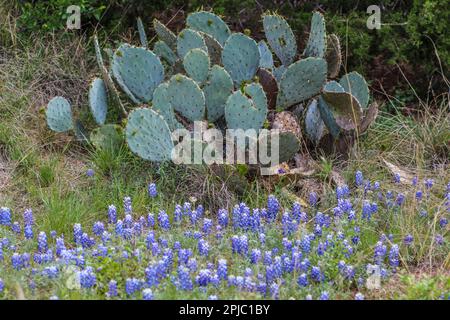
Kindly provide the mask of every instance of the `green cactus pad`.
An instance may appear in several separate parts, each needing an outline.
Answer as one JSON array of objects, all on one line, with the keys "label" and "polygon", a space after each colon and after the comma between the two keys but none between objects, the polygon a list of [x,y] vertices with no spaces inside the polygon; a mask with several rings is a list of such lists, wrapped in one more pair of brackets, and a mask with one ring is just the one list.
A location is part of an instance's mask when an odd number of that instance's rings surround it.
[{"label": "green cactus pad", "polygon": [[223,46],[228,38],[232,34],[227,24],[218,16],[210,12],[202,11],[198,12],[190,13],[187,18],[186,23],[188,27],[194,30],[203,32],[210,35],[215,39]]},{"label": "green cactus pad", "polygon": [[145,30],[145,28],[140,17],[138,17],[137,20],[137,24],[141,45],[143,48],[147,48],[148,44],[147,36]]},{"label": "green cactus pad", "polygon": [[327,45],[326,40],[327,40],[326,35],[325,22],[324,18],[322,14],[318,12],[314,12],[311,22],[311,26],[309,38],[306,47],[304,51],[304,57],[310,57],[323,58],[325,54]]},{"label": "green cactus pad", "polygon": [[322,120],[320,112],[318,107],[318,103],[316,99],[313,99],[309,105],[307,111],[305,119],[305,127],[308,137],[313,143],[317,145],[325,134],[325,125],[323,120]]},{"label": "green cactus pad", "polygon": [[301,143],[299,139],[291,132],[285,131],[287,132],[277,132],[278,138],[278,148],[272,146],[271,135],[266,132],[260,133],[258,140],[259,147],[260,149],[263,142],[267,141],[268,145],[267,146],[268,154],[270,158],[273,152],[278,152],[279,157],[278,162],[270,165],[280,164],[280,163],[288,161],[294,157],[296,153],[300,150]]},{"label": "green cactus pad", "polygon": [[362,113],[361,107],[357,99],[348,92],[344,92],[328,91],[324,90],[322,94],[323,99],[329,107],[338,126],[345,130],[350,130],[355,129],[360,122]]},{"label": "green cactus pad", "polygon": [[157,111],[161,115],[162,115],[166,122],[167,122],[168,126],[171,131],[178,129],[184,128],[177,120],[172,106],[169,100],[167,91],[168,87],[168,83],[161,83],[155,90],[153,96],[152,104],[152,108]]},{"label": "green cactus pad", "polygon": [[201,33],[204,39],[206,45],[208,49],[208,53],[212,65],[216,64],[219,65],[221,64],[221,57],[223,48],[221,44],[211,36],[205,33]]},{"label": "green cactus pad", "polygon": [[209,75],[208,80],[206,84],[203,89],[205,96],[206,105],[207,109],[207,117],[208,121],[213,122],[217,120],[224,115],[224,110],[227,99],[233,91],[233,82],[230,76],[222,66],[214,65],[211,69]]},{"label": "green cactus pad", "polygon": [[158,57],[152,52],[144,48],[134,47],[127,44],[122,44],[114,54],[112,66],[112,71],[114,76],[119,84],[125,92],[131,93],[131,97],[134,101],[143,102],[149,102],[152,98],[154,89],[164,80],[164,69]]},{"label": "green cactus pad", "polygon": [[333,114],[330,108],[325,101],[321,95],[318,100],[318,106],[320,113],[322,119],[331,135],[336,139],[338,138],[341,131],[340,127],[337,124]]},{"label": "green cactus pad", "polygon": [[202,35],[198,32],[191,29],[183,29],[179,34],[177,38],[177,53],[180,58],[183,59],[189,50],[196,48],[202,49],[203,51],[208,52],[208,50]]},{"label": "green cactus pad", "polygon": [[126,127],[126,139],[131,151],[135,153],[143,159],[157,162],[171,160],[171,153],[174,146],[173,142],[171,138],[171,133],[167,124],[163,117],[153,110],[144,108],[139,108],[132,111],[129,116]]},{"label": "green cactus pad", "polygon": [[222,59],[223,65],[230,75],[237,86],[239,86],[244,81],[249,81],[254,77],[259,66],[260,56],[257,43],[252,39],[241,33],[236,33],[231,35],[226,42],[222,52]]},{"label": "green cactus pad", "polygon": [[288,66],[293,62],[296,56],[297,52],[297,46],[295,37],[289,25],[284,18],[278,15],[274,14],[275,15],[263,15],[263,25],[266,37],[268,42],[270,46],[282,63],[283,65]]},{"label": "green cactus pad", "polygon": [[[228,128],[233,129],[244,129],[242,130],[253,129],[257,130],[262,127],[266,119],[268,109],[267,106],[267,100],[263,89],[260,84],[253,83],[245,86],[244,91],[245,95],[240,91],[234,92],[227,100],[225,108],[225,118],[227,122]],[[246,95],[250,97],[249,99]]]},{"label": "green cactus pad", "polygon": [[323,89],[324,91],[335,92],[345,92],[345,90],[338,82],[334,81],[330,81],[326,83]]},{"label": "green cactus pad", "polygon": [[89,103],[91,112],[97,124],[102,125],[105,123],[108,106],[107,95],[107,91],[103,80],[99,78],[95,78],[91,84],[89,91]]},{"label": "green cactus pad", "polygon": [[167,91],[169,100],[175,110],[181,113],[181,115],[191,121],[199,121],[204,119],[205,111],[205,97],[203,92],[195,81],[181,74],[178,74],[171,77]]},{"label": "green cactus pad", "polygon": [[331,78],[335,78],[338,76],[342,62],[342,56],[340,42],[338,36],[334,34],[332,34],[327,37],[327,50],[325,55],[328,67],[328,76]]},{"label": "green cactus pad", "polygon": [[276,105],[276,101],[278,92],[278,85],[276,80],[270,71],[267,70],[263,68],[260,68],[257,73],[258,78],[260,83],[265,91],[268,102],[268,105],[269,109],[275,109]]},{"label": "green cactus pad", "polygon": [[284,109],[290,106],[303,101],[312,97],[319,93],[326,80],[327,66],[326,61],[320,58],[314,58],[310,57],[296,62],[288,67],[281,78],[279,85],[279,91],[277,99],[277,106]]},{"label": "green cactus pad", "polygon": [[120,126],[113,124],[107,124],[93,130],[90,135],[90,140],[93,145],[98,149],[105,150],[112,152],[118,151],[123,143],[123,137],[121,132],[122,128]]},{"label": "green cactus pad", "polygon": [[287,68],[283,65],[278,66],[280,67],[275,68],[274,67],[273,74],[275,78],[278,83],[281,81],[281,77],[282,77]]},{"label": "green cactus pad", "polygon": [[169,65],[173,66],[177,60],[177,56],[176,55],[170,47],[164,42],[160,40],[154,43],[153,52],[162,60],[166,61]]},{"label": "green cactus pad", "polygon": [[183,65],[186,72],[191,78],[200,84],[206,81],[209,71],[210,66],[210,62],[208,54],[204,51],[196,48],[197,49],[191,49],[185,56],[183,61]]},{"label": "green cactus pad", "polygon": [[102,53],[101,54],[101,49],[99,44],[97,35],[94,35],[93,39],[95,51],[96,56],[96,60],[100,70],[102,70],[102,69],[104,65]]},{"label": "green cactus pad", "polygon": [[352,72],[345,75],[340,79],[339,83],[343,87],[345,91],[353,95],[359,102],[362,108],[367,108],[369,100],[369,91],[368,86],[363,76],[356,72]]},{"label": "green cactus pad", "polygon": [[272,53],[269,48],[267,44],[264,40],[262,40],[258,42],[258,47],[260,54],[260,68],[263,68],[272,70],[274,67],[274,65]]},{"label": "green cactus pad", "polygon": [[155,19],[153,21],[154,29],[157,35],[160,40],[165,42],[172,50],[175,50],[177,46],[177,36],[169,29],[162,23],[159,20]]},{"label": "green cactus pad", "polygon": [[47,106],[46,115],[47,123],[50,128],[51,129],[56,132],[65,132],[73,128],[73,124],[71,106],[69,102],[64,98],[60,96],[56,96],[50,100]]}]

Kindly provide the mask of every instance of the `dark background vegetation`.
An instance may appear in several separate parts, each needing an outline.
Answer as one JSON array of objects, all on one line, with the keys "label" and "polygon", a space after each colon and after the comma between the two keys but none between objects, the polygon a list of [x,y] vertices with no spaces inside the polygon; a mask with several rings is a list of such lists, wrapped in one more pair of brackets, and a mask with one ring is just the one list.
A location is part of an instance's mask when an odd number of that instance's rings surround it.
[{"label": "dark background vegetation", "polygon": [[[413,109],[411,86],[422,99],[448,92],[448,86],[445,82],[443,75],[447,77],[450,64],[450,39],[449,35],[450,7],[447,0],[388,0],[384,1],[368,0],[353,1],[343,0],[324,0],[320,1],[302,0],[223,0],[213,1],[191,0],[154,0],[150,1],[136,0],[50,0],[46,1],[5,1],[8,13],[19,17],[17,27],[21,37],[27,37],[37,32],[51,32],[65,29],[67,15],[65,11],[69,5],[76,4],[81,5],[82,19],[82,29],[76,33],[85,33],[89,35],[100,30],[112,38],[122,34],[135,32],[135,18],[140,15],[150,30],[152,19],[156,17],[165,23],[173,30],[179,31],[183,28],[186,14],[199,8],[210,9],[224,16],[233,31],[250,30],[256,39],[263,38],[261,14],[267,10],[277,11],[286,17],[298,38],[299,50],[306,41],[312,10],[318,10],[326,14],[327,32],[338,34],[345,52],[344,63],[349,70],[357,70],[362,73],[369,79],[374,93],[378,98],[394,96],[408,108]],[[378,4],[381,8],[382,30],[368,30],[365,23],[370,14],[366,13],[368,5]],[[3,34],[0,38],[7,44],[7,35]]]}]

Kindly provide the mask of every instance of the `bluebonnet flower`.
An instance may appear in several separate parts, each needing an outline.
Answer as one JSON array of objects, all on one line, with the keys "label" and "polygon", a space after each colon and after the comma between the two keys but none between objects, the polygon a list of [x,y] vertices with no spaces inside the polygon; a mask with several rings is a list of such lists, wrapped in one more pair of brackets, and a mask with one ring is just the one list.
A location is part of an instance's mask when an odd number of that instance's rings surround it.
[{"label": "bluebonnet flower", "polygon": [[355,176],[355,183],[357,186],[361,186],[363,183],[363,175],[361,171],[356,171]]},{"label": "bluebonnet flower", "polygon": [[11,257],[11,263],[14,269],[17,270],[21,270],[23,267],[23,260],[20,254],[16,252],[17,253],[13,253],[13,255]]},{"label": "bluebonnet flower", "polygon": [[168,214],[164,211],[162,209],[159,213],[158,217],[158,221],[159,225],[162,229],[166,231],[170,229],[170,223]]},{"label": "bluebonnet flower", "polygon": [[32,239],[34,235],[33,232],[33,230],[31,225],[25,225],[24,228],[24,235],[26,239]]},{"label": "bluebonnet flower", "polygon": [[427,217],[428,214],[426,210],[421,210],[419,214],[420,217],[423,218]]},{"label": "bluebonnet flower", "polygon": [[196,271],[198,266],[197,261],[195,258],[189,258],[188,263],[187,261],[187,265],[191,272],[195,272]]},{"label": "bluebonnet flower", "polygon": [[141,289],[142,284],[141,280],[134,278],[128,278],[127,280],[126,278],[125,289],[127,295],[132,296],[133,294]]},{"label": "bluebonnet flower", "polygon": [[93,169],[89,168],[86,172],[86,174],[89,178],[90,177],[94,176],[94,172],[95,173]]},{"label": "bluebonnet flower", "polygon": [[204,287],[208,285],[210,283],[212,274],[211,275],[211,270],[207,269],[201,269],[196,277],[196,283],[200,286]]},{"label": "bluebonnet flower", "polygon": [[4,283],[4,282],[0,277],[0,295],[3,291],[5,286]]},{"label": "bluebonnet flower", "polygon": [[264,233],[261,233],[260,232],[259,237],[260,244],[264,246],[266,237]]},{"label": "bluebonnet flower", "polygon": [[87,268],[79,272],[79,274],[80,284],[82,288],[92,288],[96,283],[97,279],[92,267],[85,267]]},{"label": "bluebonnet flower", "polygon": [[207,241],[203,239],[200,239],[198,242],[198,246],[199,254],[202,256],[208,256],[209,252],[209,245]]},{"label": "bluebonnet flower", "polygon": [[439,224],[441,228],[445,228],[448,223],[448,219],[444,217],[442,217],[441,219],[440,217]]},{"label": "bluebonnet flower", "polygon": [[24,224],[24,225],[28,226],[32,226],[34,224],[34,220],[33,213],[31,209],[26,209],[23,214]]},{"label": "bluebonnet flower", "polygon": [[143,300],[153,300],[154,298],[154,296],[152,290],[150,288],[146,288],[142,290],[142,296]]},{"label": "bluebonnet flower", "polygon": [[47,237],[45,232],[40,232],[38,236],[37,243],[38,241],[38,250],[40,253],[44,253],[46,252],[48,248]]},{"label": "bluebonnet flower", "polygon": [[117,285],[117,281],[113,280],[111,280],[108,285],[108,291],[107,296],[111,298],[114,297],[116,297],[118,294]]},{"label": "bluebonnet flower", "polygon": [[147,218],[147,223],[150,228],[153,228],[155,225],[155,219],[153,213],[148,213]]},{"label": "bluebonnet flower", "polygon": [[355,294],[355,300],[365,300],[365,298],[363,294],[359,292]]},{"label": "bluebonnet flower", "polygon": [[268,221],[275,221],[277,215],[280,207],[278,200],[274,195],[269,195],[267,202],[267,217]]},{"label": "bluebonnet flower", "polygon": [[374,260],[376,264],[380,265],[384,258],[386,254],[387,250],[386,245],[384,245],[382,241],[378,241],[375,247],[374,252]]},{"label": "bluebonnet flower", "polygon": [[373,185],[373,189],[375,190],[379,190],[380,189],[380,185],[379,181],[375,181]]},{"label": "bluebonnet flower", "polygon": [[329,300],[329,293],[327,291],[323,291],[320,296],[320,300]]},{"label": "bluebonnet flower", "polygon": [[417,190],[415,196],[418,201],[422,200],[423,194],[424,193],[420,190]]},{"label": "bluebonnet flower", "polygon": [[227,261],[224,259],[219,259],[218,262],[217,272],[219,279],[224,280],[226,280],[228,276],[228,272]]},{"label": "bluebonnet flower", "polygon": [[306,274],[304,273],[302,273],[298,278],[297,282],[299,286],[306,287],[308,284],[308,279]]},{"label": "bluebonnet flower", "polygon": [[398,245],[394,244],[391,248],[389,252],[389,263],[394,270],[399,264],[399,249]]},{"label": "bluebonnet flower", "polygon": [[426,179],[424,182],[426,189],[431,189],[434,183],[434,180],[432,179]]},{"label": "bluebonnet flower", "polygon": [[75,225],[74,223],[73,232],[74,242],[76,245],[80,245],[81,244],[81,240],[83,232],[82,229],[81,224],[77,223]]},{"label": "bluebonnet flower", "polygon": [[279,285],[275,282],[270,285],[270,294],[273,299],[279,299]]},{"label": "bluebonnet flower", "polygon": [[203,221],[203,225],[202,229],[203,233],[208,234],[210,233],[213,226],[213,223],[211,219],[206,218],[205,217]]},{"label": "bluebonnet flower", "polygon": [[309,201],[310,205],[314,207],[315,206],[316,206],[318,200],[318,196],[317,193],[313,192],[312,191],[309,195]]},{"label": "bluebonnet flower", "polygon": [[48,277],[50,279],[54,279],[58,277],[59,275],[59,271],[57,267],[55,266],[48,266],[50,267],[45,267],[42,272],[44,276]]},{"label": "bluebonnet flower", "polygon": [[239,252],[242,254],[247,255],[248,253],[248,239],[246,235],[241,235],[239,239]]},{"label": "bluebonnet flower", "polygon": [[321,282],[323,280],[323,276],[321,271],[319,267],[317,266],[313,266],[311,270],[311,279],[317,282]]},{"label": "bluebonnet flower", "polygon": [[228,211],[224,209],[219,209],[218,214],[218,221],[219,225],[224,226],[222,227],[227,227],[228,225]]},{"label": "bluebonnet flower", "polygon": [[90,248],[95,245],[95,240],[88,235],[87,233],[83,233],[82,235],[81,244],[83,248]]},{"label": "bluebonnet flower", "polygon": [[178,286],[180,290],[187,290],[189,291],[193,289],[193,284],[189,273],[189,269],[187,267],[183,266],[179,266],[177,270],[178,282]]},{"label": "bluebonnet flower", "polygon": [[175,207],[174,214],[174,222],[176,223],[180,223],[182,221],[183,213],[182,208],[178,203]]},{"label": "bluebonnet flower", "polygon": [[409,246],[410,245],[412,244],[413,240],[413,236],[410,234],[409,234],[405,236],[404,241],[405,245]]},{"label": "bluebonnet flower", "polygon": [[157,192],[156,184],[154,183],[150,183],[148,186],[148,194],[151,198],[155,198],[156,197],[158,193]]},{"label": "bluebonnet flower", "polygon": [[400,183],[401,178],[399,173],[395,173],[394,176],[394,182],[398,184],[399,183]]},{"label": "bluebonnet flower", "polygon": [[250,262],[253,264],[257,264],[261,258],[261,251],[259,249],[255,248],[256,249],[252,249],[250,256]]},{"label": "bluebonnet flower", "polygon": [[362,218],[367,220],[370,221],[372,213],[372,207],[369,201],[365,200],[363,203],[362,210]]},{"label": "bluebonnet flower", "polygon": [[149,265],[144,271],[145,273],[146,283],[149,287],[156,286],[157,286],[159,282],[158,277],[158,271],[156,266],[154,265]]},{"label": "bluebonnet flower", "polygon": [[103,223],[99,221],[98,221],[94,223],[93,228],[92,230],[95,235],[100,236],[101,236],[104,231],[105,231],[105,227]]},{"label": "bluebonnet flower", "polygon": [[9,226],[11,223],[11,213],[9,208],[5,207],[1,207],[0,210],[0,225],[4,225]]},{"label": "bluebonnet flower", "polygon": [[11,227],[12,231],[17,234],[20,234],[21,232],[21,228],[19,223],[18,222],[14,222]]},{"label": "bluebonnet flower", "polygon": [[443,245],[444,243],[444,239],[442,235],[438,234],[435,237],[435,242],[439,245]]},{"label": "bluebonnet flower", "polygon": [[296,202],[294,202],[292,206],[291,214],[293,219],[298,220],[296,221],[301,221],[301,207],[300,203]]},{"label": "bluebonnet flower", "polygon": [[131,214],[132,212],[132,201],[130,197],[126,196],[123,200],[123,206],[125,214]]},{"label": "bluebonnet flower", "polygon": [[305,253],[309,253],[311,249],[311,241],[308,235],[304,235],[301,241],[301,245],[302,249]]},{"label": "bluebonnet flower", "polygon": [[113,205],[109,205],[108,210],[108,222],[112,224],[115,224],[117,221],[117,210],[115,206]]},{"label": "bluebonnet flower", "polygon": [[339,186],[336,189],[336,195],[337,199],[340,199],[348,197],[350,195],[350,191],[348,186],[344,184],[345,185]]}]

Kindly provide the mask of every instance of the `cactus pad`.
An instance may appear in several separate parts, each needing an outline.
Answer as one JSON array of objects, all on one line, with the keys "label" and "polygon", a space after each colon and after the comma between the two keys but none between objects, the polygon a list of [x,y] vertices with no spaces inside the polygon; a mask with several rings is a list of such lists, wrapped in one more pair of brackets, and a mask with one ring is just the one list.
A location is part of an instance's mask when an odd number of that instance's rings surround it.
[{"label": "cactus pad", "polygon": [[328,75],[330,78],[334,78],[338,76],[342,62],[342,56],[340,43],[339,39],[336,34],[332,34],[327,37],[327,50],[325,55],[328,67]]},{"label": "cactus pad", "polygon": [[120,126],[112,124],[107,124],[93,130],[90,135],[90,140],[93,145],[98,149],[105,150],[112,152],[119,150],[123,142],[123,137],[121,132],[122,128]]},{"label": "cactus pad", "polygon": [[260,54],[260,68],[273,69],[274,65],[272,53],[269,48],[267,44],[264,40],[262,40],[258,42],[258,47]]},{"label": "cactus pad", "polygon": [[177,60],[177,56],[176,55],[170,47],[164,42],[160,40],[154,43],[153,52],[161,59],[165,61],[170,65],[173,66]]},{"label": "cactus pad", "polygon": [[287,69],[284,65],[280,65],[279,67],[274,68],[273,73],[273,74],[275,78],[278,83],[281,81],[281,78],[286,70]]},{"label": "cactus pad", "polygon": [[172,50],[175,50],[177,46],[177,38],[175,34],[162,23],[159,20],[155,19],[153,21],[154,29],[157,35],[160,40],[165,42]]},{"label": "cactus pad", "polygon": [[168,83],[161,83],[155,90],[153,96],[152,104],[152,108],[158,112],[166,121],[170,130],[173,131],[184,127],[177,121],[172,105],[169,101],[167,90],[168,88]]},{"label": "cactus pad", "polygon": [[140,17],[138,17],[137,20],[137,25],[140,39],[141,45],[143,48],[147,48],[148,44],[147,36],[145,30],[144,26]]},{"label": "cactus pad", "polygon": [[301,102],[314,96],[319,93],[326,80],[327,67],[325,59],[315,58],[310,57],[296,62],[288,67],[281,78],[279,85],[279,91],[277,99],[277,106],[284,109],[294,104]]},{"label": "cactus pad", "polygon": [[156,112],[150,109],[142,108],[138,108],[131,112],[128,118],[126,129],[126,139],[130,149],[139,156],[144,159],[157,162],[169,160],[171,159],[171,153],[174,146],[171,137],[171,133],[167,124],[162,117]]},{"label": "cactus pad", "polygon": [[200,84],[206,81],[209,71],[210,66],[210,62],[208,54],[204,51],[196,48],[197,49],[192,49],[184,56],[183,64],[187,74],[194,80]]},{"label": "cactus pad", "polygon": [[169,101],[174,109],[179,112],[186,118],[191,121],[198,121],[204,119],[205,109],[205,97],[203,92],[195,81],[187,77],[180,74],[178,74],[171,77],[167,91]]},{"label": "cactus pad", "polygon": [[244,86],[244,93],[237,91],[232,94],[227,100],[225,108],[225,118],[227,122],[228,128],[233,129],[244,129],[242,130],[253,129],[257,130],[262,127],[266,119],[267,111],[267,100],[265,94],[261,85],[254,83]]},{"label": "cactus pad", "polygon": [[164,80],[164,69],[158,57],[152,52],[146,49],[131,46],[127,44],[122,44],[114,54],[112,65],[112,72],[117,81],[124,91],[131,94],[131,98],[135,101],[142,102],[149,102],[152,98],[154,89]]},{"label": "cactus pad", "polygon": [[97,124],[102,125],[105,123],[107,111],[108,107],[107,94],[106,88],[103,79],[95,78],[91,84],[89,91],[89,103],[91,112]]},{"label": "cactus pad", "polygon": [[365,80],[358,72],[352,72],[345,75],[340,79],[339,83],[343,87],[345,91],[353,95],[359,102],[362,108],[366,108],[368,104],[369,100],[369,91],[368,86]]},{"label": "cactus pad", "polygon": [[350,130],[355,129],[360,122],[362,112],[361,107],[357,99],[348,92],[344,92],[328,91],[324,90],[322,94],[323,99],[329,107],[338,126],[345,130]]},{"label": "cactus pad", "polygon": [[316,99],[313,99],[309,105],[307,111],[305,119],[305,127],[308,137],[313,143],[317,145],[325,134],[325,125],[323,120],[322,120],[320,112],[318,107],[318,103]]},{"label": "cactus pad", "polygon": [[186,54],[187,54],[189,50],[196,48],[202,49],[203,51],[208,52],[204,39],[200,33],[191,29],[183,29],[179,34],[177,38],[177,50],[178,56],[183,60]]},{"label": "cactus pad", "polygon": [[324,18],[322,14],[318,12],[314,12],[312,17],[310,33],[308,41],[306,47],[304,51],[304,57],[310,57],[323,58],[325,54],[327,45],[326,40],[327,40],[326,35],[325,22]]},{"label": "cactus pad", "polygon": [[51,129],[56,132],[65,132],[73,128],[73,122],[72,117],[71,106],[69,102],[64,98],[60,96],[56,96],[50,100],[47,106],[46,115],[47,123],[50,128]]},{"label": "cactus pad", "polygon": [[[267,141],[267,152],[270,158],[274,152],[278,152],[278,163],[272,163],[271,165],[281,164],[279,163],[285,162],[293,158],[295,154],[299,151],[301,146],[300,141],[292,132],[281,132],[269,134],[266,132],[264,132],[259,135],[258,142],[260,148],[263,143]],[[271,135],[278,135],[278,146],[272,144]]]},{"label": "cactus pad", "polygon": [[210,71],[208,80],[206,84],[203,89],[205,96],[206,105],[207,109],[207,119],[212,122],[216,121],[224,114],[224,110],[227,99],[233,91],[233,82],[230,76],[222,66],[214,65]]},{"label": "cactus pad", "polygon": [[216,64],[219,65],[221,64],[221,57],[223,48],[221,44],[211,36],[205,33],[202,33],[204,40],[208,50],[208,54],[212,65]]},{"label": "cactus pad", "polygon": [[198,12],[190,13],[187,18],[186,23],[188,27],[194,30],[203,32],[211,36],[219,42],[223,46],[228,38],[232,34],[227,24],[218,16],[213,13],[204,11],[200,11]]},{"label": "cactus pad", "polygon": [[260,68],[257,73],[258,78],[260,83],[265,91],[268,102],[268,105],[269,109],[275,109],[276,105],[276,101],[278,92],[278,85],[276,80],[272,74],[267,70],[263,68]]},{"label": "cactus pad", "polygon": [[278,15],[274,14],[275,15],[263,15],[263,25],[266,37],[269,44],[272,49],[281,61],[283,65],[288,66],[293,62],[297,53],[297,46],[295,37],[289,25],[284,18]]},{"label": "cactus pad", "polygon": [[260,56],[257,44],[254,40],[241,33],[236,33],[231,35],[226,42],[222,52],[222,61],[225,68],[229,73],[236,85],[240,85],[244,81],[249,81],[254,77],[259,66]]}]

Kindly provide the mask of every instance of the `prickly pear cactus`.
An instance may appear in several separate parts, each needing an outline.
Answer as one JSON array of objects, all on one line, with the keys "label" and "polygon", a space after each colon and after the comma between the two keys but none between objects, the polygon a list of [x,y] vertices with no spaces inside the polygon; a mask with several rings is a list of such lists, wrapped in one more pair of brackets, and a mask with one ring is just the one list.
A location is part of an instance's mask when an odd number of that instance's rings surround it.
[{"label": "prickly pear cactus", "polygon": [[200,84],[206,81],[209,72],[210,66],[210,60],[208,54],[204,51],[200,49],[196,48],[190,50],[185,56],[183,62],[184,68],[189,76],[198,83]]},{"label": "prickly pear cactus", "polygon": [[295,115],[288,111],[281,111],[283,112],[276,113],[274,119],[272,123],[272,129],[276,129],[280,131],[281,132],[289,132],[293,133],[296,137],[301,138],[301,130],[296,118]]},{"label": "prickly pear cactus", "polygon": [[144,159],[157,162],[166,161],[171,159],[171,153],[174,146],[171,137],[171,133],[167,124],[164,120],[163,117],[153,110],[144,108],[139,108],[132,111],[129,115],[126,128],[126,139],[130,149],[139,156]]},{"label": "prickly pear cactus", "polygon": [[253,83],[245,86],[243,90],[245,92],[238,91],[234,92],[227,100],[225,108],[225,118],[227,122],[228,128],[233,129],[244,129],[242,130],[253,129],[257,130],[262,127],[266,119],[268,109],[267,106],[267,100],[263,89],[260,84]]},{"label": "prickly pear cactus", "polygon": [[73,123],[71,107],[70,103],[63,97],[59,96],[56,96],[49,101],[46,111],[46,115],[47,123],[51,130],[58,132],[65,132],[73,129]]},{"label": "prickly pear cactus", "polygon": [[[335,118],[331,109],[321,95],[318,100],[318,106],[322,120],[323,120],[331,135],[336,139],[339,137],[341,130],[340,126],[336,122]],[[323,90],[333,92],[345,92],[344,88],[336,81],[330,81],[324,86]]]},{"label": "prickly pear cactus", "polygon": [[137,20],[137,25],[140,39],[141,45],[143,48],[147,48],[148,44],[147,36],[146,35],[145,28],[140,17],[138,17]]},{"label": "prickly pear cactus", "polygon": [[211,36],[219,42],[223,46],[228,38],[232,34],[227,24],[218,16],[213,13],[204,11],[200,11],[189,14],[187,18],[186,23],[188,27],[194,30],[203,32]]},{"label": "prickly pear cactus", "polygon": [[167,91],[169,101],[174,109],[190,121],[198,121],[204,119],[205,111],[205,97],[203,92],[195,81],[181,74],[178,74],[171,77]]},{"label": "prickly pear cactus", "polygon": [[211,36],[205,33],[202,33],[204,40],[208,50],[208,54],[212,65],[216,64],[219,65],[221,64],[221,57],[223,48],[221,44]]},{"label": "prickly pear cactus", "polygon": [[363,109],[367,108],[369,100],[369,91],[368,86],[365,80],[359,73],[355,72],[350,72],[342,77],[338,83],[343,87],[345,91],[353,95],[358,101]]},{"label": "prickly pear cactus", "polygon": [[168,94],[167,90],[169,86],[168,83],[161,83],[155,90],[153,95],[152,108],[160,114],[164,118],[167,123],[170,130],[173,131],[179,129],[184,128],[177,120],[172,106],[169,100]]},{"label": "prickly pear cactus", "polygon": [[175,65],[176,61],[177,61],[177,57],[176,55],[168,45],[164,42],[160,40],[154,43],[153,52],[162,60],[167,62],[171,66]]},{"label": "prickly pear cactus", "polygon": [[328,91],[324,90],[322,94],[323,99],[330,108],[336,122],[339,127],[345,130],[351,130],[356,128],[360,122],[362,114],[362,110],[360,105],[357,99],[348,92],[344,92]]},{"label": "prickly pear cactus", "polygon": [[278,66],[280,67],[275,67],[273,70],[273,75],[276,80],[278,83],[280,82],[282,77],[284,73],[287,69],[288,68],[283,65]]},{"label": "prickly pear cactus", "polygon": [[130,97],[135,103],[144,103],[152,100],[154,90],[164,79],[164,69],[158,57],[152,52],[146,49],[123,44],[117,50],[114,54],[112,64],[112,72],[118,83],[121,87]]},{"label": "prickly pear cactus", "polygon": [[283,74],[279,83],[279,91],[277,99],[277,107],[284,109],[314,96],[319,93],[326,80],[327,68],[326,61],[320,58],[314,58],[310,57],[296,62],[289,66]]},{"label": "prickly pear cactus", "polygon": [[177,46],[177,36],[169,29],[162,23],[158,20],[154,18],[153,23],[154,29],[157,35],[160,40],[165,42],[172,50],[175,50]]},{"label": "prickly pear cactus", "polygon": [[[278,152],[278,164],[285,162],[293,158],[294,156],[300,149],[301,144],[299,139],[291,132],[281,132],[269,134],[267,132],[263,132],[259,135],[258,140],[258,145],[266,145],[267,142],[268,153],[267,156],[271,157],[274,152]],[[278,136],[278,144],[273,143],[272,136]]]},{"label": "prickly pear cactus", "polygon": [[332,34],[327,37],[327,49],[325,57],[328,65],[328,74],[329,78],[335,78],[338,76],[342,62],[342,56],[340,42],[338,36],[334,34]]},{"label": "prickly pear cactus", "polygon": [[258,47],[260,54],[260,68],[263,68],[272,70],[274,67],[273,56],[267,44],[264,40],[262,40],[258,42]]},{"label": "prickly pear cactus", "polygon": [[293,62],[296,56],[297,52],[297,46],[295,37],[289,25],[284,18],[276,14],[272,14],[268,15],[263,15],[263,25],[266,37],[268,42],[270,46],[282,63],[283,65],[288,66]]},{"label": "prickly pear cactus", "polygon": [[304,57],[312,57],[323,58],[325,54],[327,45],[326,40],[325,20],[322,14],[318,12],[314,12],[311,22],[311,28],[309,38],[306,47],[304,51]]},{"label": "prickly pear cactus", "polygon": [[235,33],[229,37],[224,46],[222,53],[222,61],[223,65],[230,75],[235,83],[236,86],[240,86],[243,81],[249,81],[254,77],[259,66],[260,59],[260,55],[257,43],[252,39],[241,33]]},{"label": "prickly pear cactus", "polygon": [[118,151],[122,145],[123,141],[122,130],[120,126],[112,124],[106,124],[95,129],[91,132],[90,136],[90,140],[93,145],[98,149],[107,151],[114,152]]},{"label": "prickly pear cactus", "polygon": [[276,101],[278,92],[278,85],[276,80],[272,73],[266,69],[262,68],[259,68],[257,75],[259,83],[261,84],[266,94],[269,109],[275,109],[276,105]]},{"label": "prickly pear cactus", "polygon": [[205,96],[206,105],[207,111],[207,117],[208,121],[214,122],[218,120],[224,113],[225,106],[227,99],[233,91],[233,82],[230,76],[222,66],[214,65],[211,69],[208,78],[208,80],[203,89]]},{"label": "prickly pear cactus", "polygon": [[305,127],[308,138],[316,145],[320,142],[326,131],[325,125],[320,113],[318,106],[318,101],[314,98],[309,105],[307,109],[305,120]]},{"label": "prickly pear cactus", "polygon": [[179,34],[177,38],[177,50],[178,56],[183,60],[185,56],[189,50],[196,48],[202,49],[203,51],[208,52],[207,46],[206,45],[204,39],[200,33],[191,29],[183,29]]},{"label": "prickly pear cactus", "polygon": [[103,79],[95,78],[91,84],[89,91],[89,104],[91,112],[97,124],[102,125],[105,123],[107,113],[108,105],[107,96],[107,92]]}]

